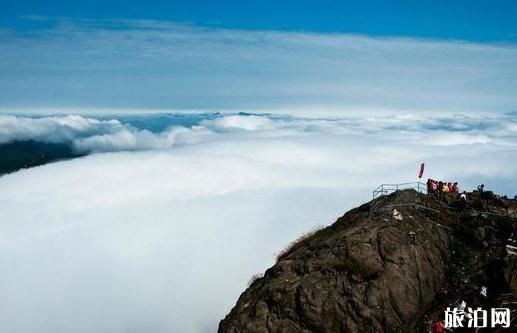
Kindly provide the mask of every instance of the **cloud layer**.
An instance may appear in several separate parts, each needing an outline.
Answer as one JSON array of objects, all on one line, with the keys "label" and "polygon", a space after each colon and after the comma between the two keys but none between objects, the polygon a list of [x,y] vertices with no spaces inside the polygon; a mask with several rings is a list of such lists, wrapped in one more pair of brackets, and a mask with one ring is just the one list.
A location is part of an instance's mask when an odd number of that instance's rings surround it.
[{"label": "cloud layer", "polygon": [[497,45],[462,42],[370,37],[345,34],[322,34],[302,32],[250,31],[220,29],[153,21],[101,20],[77,20],[62,18],[30,18],[44,21],[49,28],[24,33],[0,29],[0,107],[39,107],[44,106],[191,109],[280,109],[337,113],[382,110],[485,112],[489,111],[506,112],[515,110],[517,83],[517,49],[515,45]]},{"label": "cloud layer", "polygon": [[[252,275],[273,264],[275,254],[293,239],[318,225],[327,225],[347,209],[368,199],[374,187],[383,182],[414,181],[420,162],[427,161],[427,177],[458,181],[462,188],[470,189],[482,181],[490,188],[513,195],[516,187],[517,133],[515,114],[474,117],[459,116],[439,118],[410,115],[375,118],[319,119],[234,114],[230,115],[204,115],[189,126],[166,124],[163,130],[148,130],[154,118],[131,119],[64,116],[31,118],[14,116],[0,118],[1,142],[25,138],[69,142],[79,148],[108,152],[20,171],[0,178],[0,308],[0,332],[96,332],[214,332],[218,322],[232,306]],[[170,133],[183,133],[182,145],[170,139]]]},{"label": "cloud layer", "polygon": [[412,114],[378,117],[318,118],[303,118],[290,116],[238,114],[205,113],[207,114],[156,114],[129,117],[125,116],[106,116],[100,117],[73,115],[31,117],[12,115],[0,115],[0,144],[30,140],[42,142],[67,144],[80,153],[118,151],[161,150],[189,144],[232,138],[279,137],[313,133],[334,134],[399,135],[403,133],[410,137],[417,137],[422,144],[441,146],[447,146],[463,144],[490,143],[513,146],[517,135],[517,114],[513,113],[473,116],[458,115],[437,117]]}]

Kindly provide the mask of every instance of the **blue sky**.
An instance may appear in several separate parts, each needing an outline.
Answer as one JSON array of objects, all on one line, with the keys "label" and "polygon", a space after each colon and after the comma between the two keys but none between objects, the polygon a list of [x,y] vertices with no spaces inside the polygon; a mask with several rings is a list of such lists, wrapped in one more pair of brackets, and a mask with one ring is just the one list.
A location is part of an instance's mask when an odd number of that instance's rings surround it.
[{"label": "blue sky", "polygon": [[116,18],[177,21],[235,29],[279,30],[354,33],[382,36],[402,36],[479,41],[517,41],[517,2],[510,0],[459,0],[453,1],[441,0],[425,1],[407,0],[347,1],[308,1],[304,0],[272,1],[268,0],[252,1],[225,0],[221,1],[102,1],[98,0],[88,1],[35,1],[1,0],[0,5],[0,24],[18,29],[33,28],[39,26],[34,22],[20,21],[19,17],[25,15],[58,16],[64,17],[105,19]]},{"label": "blue sky", "polygon": [[20,1],[2,0],[0,8],[0,109],[90,108],[127,109],[221,110],[309,112],[417,112],[421,111],[478,112],[510,112],[516,110],[517,72],[517,7],[514,1],[378,1],[366,2],[254,1],[170,1],[143,2],[127,1]]}]

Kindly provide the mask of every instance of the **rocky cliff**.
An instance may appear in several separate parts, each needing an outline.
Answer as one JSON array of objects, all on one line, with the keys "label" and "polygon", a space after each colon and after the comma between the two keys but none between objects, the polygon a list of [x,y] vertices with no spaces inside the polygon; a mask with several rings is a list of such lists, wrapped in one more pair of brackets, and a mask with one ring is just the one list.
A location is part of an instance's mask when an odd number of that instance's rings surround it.
[{"label": "rocky cliff", "polygon": [[[255,280],[240,297],[236,305],[219,325],[219,332],[429,332],[432,317],[443,318],[443,310],[460,297],[466,300],[469,306],[511,306],[515,318],[516,290],[511,289],[512,278],[516,282],[515,260],[507,255],[505,243],[512,229],[512,222],[517,214],[517,203],[488,193],[469,193],[467,203],[454,196],[440,197],[420,194],[413,190],[397,192],[349,211],[330,226],[305,237],[292,244],[278,259],[277,263],[265,272],[264,276]],[[479,287],[488,286],[488,297],[479,296]]]}]

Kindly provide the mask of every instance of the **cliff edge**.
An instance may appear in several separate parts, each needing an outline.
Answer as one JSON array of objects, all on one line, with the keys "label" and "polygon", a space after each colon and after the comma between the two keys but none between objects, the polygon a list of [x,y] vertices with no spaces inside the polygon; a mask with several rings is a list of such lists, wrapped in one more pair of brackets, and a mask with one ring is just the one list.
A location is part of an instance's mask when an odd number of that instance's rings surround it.
[{"label": "cliff edge", "polygon": [[[508,255],[505,244],[512,230],[512,225],[517,215],[517,203],[513,200],[504,199],[491,193],[469,193],[466,202],[455,196],[440,197],[418,193],[413,190],[403,190],[384,197],[381,206],[378,199],[349,211],[330,226],[305,237],[292,244],[278,259],[277,263],[265,272],[264,276],[255,280],[240,297],[232,310],[220,323],[218,332],[428,332],[433,318],[443,318],[443,311],[459,298],[466,300],[468,306],[505,306],[511,308],[513,320],[515,316],[517,272],[515,258]],[[489,288],[487,298],[478,293],[481,286]]]}]

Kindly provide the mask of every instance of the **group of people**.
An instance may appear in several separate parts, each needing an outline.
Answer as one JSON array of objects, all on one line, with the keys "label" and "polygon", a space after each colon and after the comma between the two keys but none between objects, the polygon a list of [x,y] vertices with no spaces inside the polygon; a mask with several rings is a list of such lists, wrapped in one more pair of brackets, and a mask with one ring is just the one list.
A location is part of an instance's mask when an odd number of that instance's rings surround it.
[{"label": "group of people", "polygon": [[457,182],[451,183],[453,182],[449,182],[437,181],[432,179],[428,179],[427,184],[427,189],[428,193],[457,193],[458,191],[458,184]]}]

